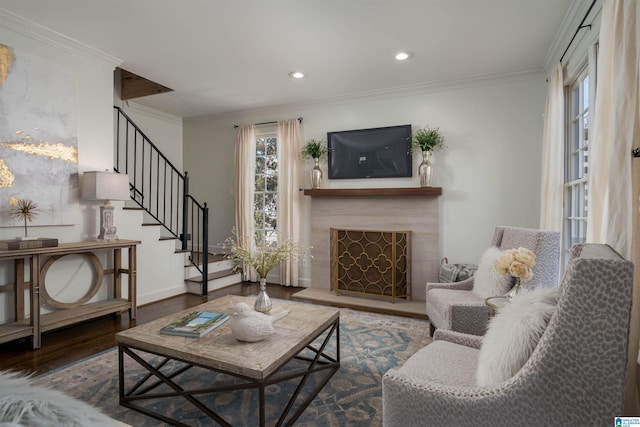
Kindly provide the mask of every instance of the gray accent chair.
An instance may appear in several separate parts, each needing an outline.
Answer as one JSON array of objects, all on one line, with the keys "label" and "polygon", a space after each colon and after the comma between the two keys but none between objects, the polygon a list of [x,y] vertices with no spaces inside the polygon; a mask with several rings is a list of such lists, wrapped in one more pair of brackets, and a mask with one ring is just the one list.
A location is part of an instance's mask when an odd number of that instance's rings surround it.
[{"label": "gray accent chair", "polygon": [[392,427],[417,426],[544,426],[611,425],[615,417],[623,414],[625,380],[628,352],[633,284],[633,264],[623,258],[607,245],[599,244],[574,245],[560,289],[557,309],[533,352],[522,368],[510,380],[491,386],[477,387],[475,381],[479,345],[483,338],[444,330],[436,331],[434,341],[410,357],[402,368],[389,370],[382,378],[383,400],[383,426]]},{"label": "gray accent chair", "polygon": [[[474,281],[474,276],[460,282],[446,283],[427,283],[426,290],[426,313],[431,323],[432,332],[436,329],[446,329],[468,334],[483,335],[488,323],[489,310],[482,299],[472,292]],[[540,286],[547,287],[557,286],[559,280],[560,260],[560,232],[548,231],[524,228],[499,226],[495,230],[491,245],[506,250],[520,247],[524,247],[533,251],[536,256],[536,264],[533,269],[534,276],[525,286],[532,288]]]}]

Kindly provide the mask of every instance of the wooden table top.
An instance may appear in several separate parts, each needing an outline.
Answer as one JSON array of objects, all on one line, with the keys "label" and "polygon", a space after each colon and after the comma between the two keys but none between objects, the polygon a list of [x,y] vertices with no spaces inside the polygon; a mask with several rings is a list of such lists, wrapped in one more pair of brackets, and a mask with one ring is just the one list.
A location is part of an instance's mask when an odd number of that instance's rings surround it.
[{"label": "wooden table top", "polygon": [[244,302],[253,307],[254,297],[233,296],[229,295],[118,333],[115,338],[119,343],[221,371],[242,375],[255,379],[264,379],[272,373],[285,362],[300,352],[316,336],[339,318],[339,310],[335,308],[298,303],[284,300],[272,299],[273,306],[271,314],[289,310],[289,314],[275,323],[275,334],[269,336],[263,341],[251,343],[237,341],[232,334],[229,321],[220,326],[201,338],[190,338],[160,334],[160,329],[170,323],[193,311],[203,311],[233,313],[233,303]]}]

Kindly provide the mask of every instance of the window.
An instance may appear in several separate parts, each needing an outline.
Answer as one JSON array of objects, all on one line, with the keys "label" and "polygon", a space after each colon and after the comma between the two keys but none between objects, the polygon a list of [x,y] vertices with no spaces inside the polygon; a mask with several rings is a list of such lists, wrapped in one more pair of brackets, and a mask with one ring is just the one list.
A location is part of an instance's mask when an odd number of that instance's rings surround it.
[{"label": "window", "polygon": [[590,113],[593,109],[593,98],[590,94],[594,94],[588,68],[585,68],[569,89],[567,100],[568,121],[567,119],[568,132],[565,148],[565,181],[564,204],[564,242],[565,260],[568,259],[568,251],[574,244],[586,242],[588,194],[589,153],[589,134],[592,123],[592,117]]},{"label": "window", "polygon": [[256,162],[255,177],[254,215],[256,238],[258,242],[262,241],[268,243],[277,243],[277,198],[278,176],[277,135],[275,131],[273,132],[267,132],[256,135],[256,149],[255,158]]}]

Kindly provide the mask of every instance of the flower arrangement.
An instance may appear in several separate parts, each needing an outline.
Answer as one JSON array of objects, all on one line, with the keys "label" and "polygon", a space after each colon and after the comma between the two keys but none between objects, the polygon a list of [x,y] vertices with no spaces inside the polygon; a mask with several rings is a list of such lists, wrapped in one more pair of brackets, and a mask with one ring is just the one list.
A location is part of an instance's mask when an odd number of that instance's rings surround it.
[{"label": "flower arrangement", "polygon": [[234,227],[233,236],[226,239],[222,247],[230,249],[230,258],[232,262],[234,270],[238,270],[248,265],[254,268],[261,279],[265,279],[270,271],[282,262],[296,259],[305,253],[305,249],[299,242],[295,242],[291,240],[286,240],[278,244],[274,242],[267,242],[263,240],[256,241],[253,246],[247,238],[240,238]]},{"label": "flower arrangement", "polygon": [[318,159],[327,153],[328,149],[324,140],[309,139],[305,144],[302,149],[300,154],[303,159],[313,158],[314,159]]},{"label": "flower arrangement", "polygon": [[444,148],[444,137],[438,127],[425,127],[425,128],[417,130],[412,137],[412,149],[415,150],[419,149],[424,152],[428,152]]},{"label": "flower arrangement", "polygon": [[28,227],[27,223],[32,221],[37,217],[38,213],[38,208],[36,204],[32,200],[18,199],[13,198],[9,201],[11,205],[9,214],[11,218],[12,218],[24,221],[24,237],[28,237]]},{"label": "flower arrangement", "polygon": [[520,279],[522,281],[529,281],[533,276],[532,268],[536,265],[535,254],[527,248],[519,247],[520,248],[504,251],[502,254],[495,262],[495,269],[500,274],[504,274],[509,273],[512,277]]}]

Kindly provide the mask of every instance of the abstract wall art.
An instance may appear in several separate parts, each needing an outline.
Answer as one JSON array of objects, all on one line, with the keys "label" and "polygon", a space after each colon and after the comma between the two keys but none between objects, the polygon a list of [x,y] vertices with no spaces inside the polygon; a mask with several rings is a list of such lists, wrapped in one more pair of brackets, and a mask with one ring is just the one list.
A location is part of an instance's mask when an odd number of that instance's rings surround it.
[{"label": "abstract wall art", "polygon": [[0,44],[0,227],[10,227],[21,226],[9,214],[11,203],[18,199],[31,200],[38,206],[38,215],[31,225],[54,225],[75,224],[79,220],[78,197],[78,172],[77,135],[75,111],[75,80],[66,68],[55,62]]}]

